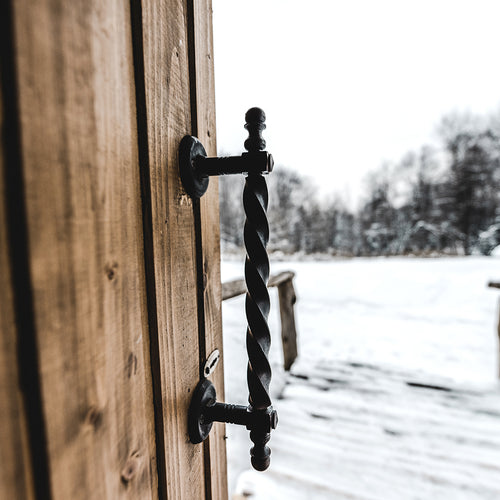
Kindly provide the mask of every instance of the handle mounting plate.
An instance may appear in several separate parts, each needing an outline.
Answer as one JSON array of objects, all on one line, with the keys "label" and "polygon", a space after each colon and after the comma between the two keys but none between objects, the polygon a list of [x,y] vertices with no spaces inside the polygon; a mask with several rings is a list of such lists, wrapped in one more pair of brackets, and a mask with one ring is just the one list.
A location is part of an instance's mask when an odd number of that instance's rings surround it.
[{"label": "handle mounting plate", "polygon": [[200,199],[208,189],[209,181],[208,176],[203,176],[198,173],[195,167],[195,159],[200,156],[206,157],[207,153],[201,142],[195,136],[184,136],[179,145],[179,171],[182,184],[187,193],[194,199]]},{"label": "handle mounting plate", "polygon": [[211,421],[206,422],[204,418],[203,413],[206,407],[215,404],[216,400],[216,391],[214,385],[207,379],[203,379],[197,386],[193,394],[190,405],[188,415],[188,430],[190,441],[195,444],[200,443],[205,440],[208,436],[212,427],[213,422]]}]

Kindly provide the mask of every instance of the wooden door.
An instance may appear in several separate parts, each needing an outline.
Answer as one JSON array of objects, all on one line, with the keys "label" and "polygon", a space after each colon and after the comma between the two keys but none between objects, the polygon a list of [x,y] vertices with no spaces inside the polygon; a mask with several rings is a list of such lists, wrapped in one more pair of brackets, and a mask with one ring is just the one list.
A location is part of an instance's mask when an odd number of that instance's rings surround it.
[{"label": "wooden door", "polygon": [[[72,0],[12,0],[1,3],[1,110],[2,144],[0,155],[0,461],[0,498],[18,499],[227,498],[224,428],[218,424],[205,444],[189,444],[187,432],[187,408],[206,356],[215,348],[222,350],[218,205],[217,181],[211,181],[208,193],[194,204],[181,187],[177,169],[177,147],[184,134],[198,135],[210,155],[215,153],[215,124],[210,0]],[[220,365],[211,377],[223,399],[223,371]]]}]

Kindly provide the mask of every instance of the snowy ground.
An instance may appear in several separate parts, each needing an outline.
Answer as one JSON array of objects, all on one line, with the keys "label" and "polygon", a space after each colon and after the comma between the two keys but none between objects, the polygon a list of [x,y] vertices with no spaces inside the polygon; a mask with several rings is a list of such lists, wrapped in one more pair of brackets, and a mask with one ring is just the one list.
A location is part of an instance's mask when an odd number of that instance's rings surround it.
[{"label": "snowy ground", "polygon": [[[238,426],[227,426],[230,491],[238,498],[275,500],[288,499],[364,499],[368,500],[445,499],[500,499],[500,386],[497,380],[496,354],[498,350],[495,328],[497,315],[498,291],[486,288],[487,280],[500,278],[500,258],[471,257],[467,258],[416,259],[395,258],[338,260],[327,262],[281,262],[273,264],[272,273],[289,269],[296,272],[295,286],[298,297],[296,316],[299,338],[299,357],[288,376],[280,373],[279,315],[276,289],[271,290],[273,305],[270,321],[273,333],[272,358],[276,367],[273,374],[274,405],[279,412],[280,422],[271,439],[272,457],[270,469],[263,474],[250,470],[248,431]],[[246,404],[247,391],[245,377],[245,321],[242,297],[225,301],[223,307],[226,390],[226,402]],[[222,268],[223,281],[242,276],[242,262],[224,262]]]}]

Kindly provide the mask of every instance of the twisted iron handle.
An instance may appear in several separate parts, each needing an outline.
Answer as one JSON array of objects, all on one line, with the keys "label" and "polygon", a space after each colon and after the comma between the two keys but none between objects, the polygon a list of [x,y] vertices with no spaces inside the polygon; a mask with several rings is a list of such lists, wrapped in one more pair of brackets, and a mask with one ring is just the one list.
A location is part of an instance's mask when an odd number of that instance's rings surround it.
[{"label": "twisted iron handle", "polygon": [[[269,389],[271,378],[271,369],[268,357],[271,340],[268,322],[270,302],[267,286],[269,275],[269,261],[266,249],[269,237],[269,227],[267,218],[268,192],[265,177],[260,173],[249,173],[246,179],[243,195],[243,202],[246,219],[244,229],[244,240],[247,254],[245,262],[245,276],[247,287],[245,306],[248,325],[246,336],[246,341],[248,356],[247,379],[249,391],[249,411],[254,412],[267,412],[272,410]],[[252,154],[265,149],[266,144],[261,134],[265,126],[265,113],[257,107],[247,111],[245,128],[249,131],[249,137],[245,142],[245,148]],[[250,437],[254,445],[251,450],[251,461],[256,470],[265,470],[269,465],[271,451],[266,444],[270,438],[270,432],[260,429],[250,431]]]},{"label": "twisted iron handle", "polygon": [[208,158],[202,144],[195,138],[187,135],[181,142],[179,150],[180,174],[185,189],[194,198],[200,197],[208,188],[208,176],[247,173],[243,196],[243,202],[246,218],[244,229],[244,240],[246,249],[245,276],[247,287],[245,306],[247,320],[246,343],[248,356],[247,379],[249,394],[249,403],[247,407],[216,402],[216,390],[209,380],[202,380],[195,389],[189,411],[188,426],[191,443],[199,443],[207,437],[214,421],[245,425],[250,432],[250,438],[254,445],[250,450],[252,466],[261,472],[269,467],[271,450],[267,445],[271,430],[277,426],[277,413],[272,407],[269,392],[271,369],[268,358],[271,340],[268,322],[270,303],[267,285],[269,277],[269,261],[266,249],[269,237],[269,227],[267,218],[268,192],[264,174],[273,171],[273,157],[264,150],[266,145],[261,133],[265,128],[265,113],[259,108],[252,108],[244,115],[249,136],[244,144],[247,151],[239,157],[217,158]]}]

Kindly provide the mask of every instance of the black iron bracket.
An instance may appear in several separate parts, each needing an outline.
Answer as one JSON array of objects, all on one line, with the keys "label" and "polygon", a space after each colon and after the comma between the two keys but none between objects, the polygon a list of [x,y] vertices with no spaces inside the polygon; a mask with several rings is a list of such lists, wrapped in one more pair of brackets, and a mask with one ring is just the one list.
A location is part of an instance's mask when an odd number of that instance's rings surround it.
[{"label": "black iron bracket", "polygon": [[[179,146],[179,167],[181,180],[184,188],[189,195],[195,199],[201,198],[208,188],[210,176],[214,176],[238,174],[266,174],[272,171],[274,164],[272,155],[265,151],[249,151],[239,156],[217,157],[208,157],[205,149],[200,141],[195,136],[184,136]],[[253,107],[247,114],[248,120],[245,126],[249,131],[259,125],[265,127],[264,121],[260,122],[251,119],[263,117],[252,111],[259,109]],[[261,129],[257,129],[257,136],[263,141],[260,135]]]},{"label": "black iron bracket", "polygon": [[217,402],[215,387],[207,378],[199,382],[193,394],[188,415],[188,430],[191,443],[199,443],[207,438],[214,422],[222,422],[243,425],[250,431],[250,438],[254,445],[250,451],[252,465],[256,470],[263,471],[269,467],[271,451],[267,445],[272,429],[276,428],[278,420],[277,412],[273,409],[269,393],[271,370],[268,357],[271,339],[268,322],[270,304],[267,286],[269,275],[269,261],[266,250],[269,234],[269,227],[267,218],[268,192],[264,175],[271,172],[274,164],[272,155],[264,151],[266,144],[261,132],[265,129],[265,114],[260,108],[251,108],[245,115],[246,125],[249,135],[244,145],[247,151],[240,156],[216,158],[207,157],[205,149],[199,140],[191,136],[183,137],[179,147],[179,165],[181,180],[185,190],[194,199],[200,198],[207,190],[210,176],[247,173],[243,195],[243,203],[246,216],[244,238],[247,255],[245,263],[245,277],[248,290],[245,307],[248,325],[246,335],[246,343],[248,356],[247,377],[249,393],[249,406],[242,406]]},{"label": "black iron bracket", "polygon": [[[270,432],[277,427],[278,419],[277,412],[271,407],[261,410],[254,410],[251,406],[235,405],[216,402],[216,391],[214,385],[206,378],[198,384],[193,394],[188,415],[188,430],[191,442],[195,444],[202,442],[207,438],[212,428],[213,422],[222,422],[243,425],[252,433],[265,437],[267,443],[270,438]],[[251,462],[255,469],[263,471],[268,468],[270,461],[270,453],[263,449],[261,454],[254,446],[251,451]]]}]

